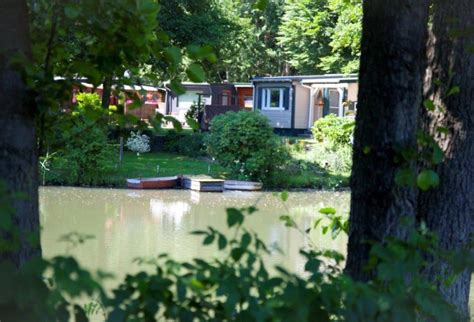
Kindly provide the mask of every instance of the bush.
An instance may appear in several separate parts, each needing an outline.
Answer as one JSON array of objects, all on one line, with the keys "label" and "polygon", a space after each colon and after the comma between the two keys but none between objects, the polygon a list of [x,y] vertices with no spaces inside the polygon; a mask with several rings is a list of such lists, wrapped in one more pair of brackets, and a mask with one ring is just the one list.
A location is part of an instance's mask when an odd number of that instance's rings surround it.
[{"label": "bush", "polygon": [[325,117],[316,121],[312,129],[313,136],[318,143],[313,146],[311,152],[304,158],[309,161],[314,162],[323,168],[334,173],[350,173],[352,166],[352,141],[354,121],[346,118],[337,117],[333,114],[330,114]]},{"label": "bush", "polygon": [[60,183],[75,185],[95,185],[104,182],[108,173],[106,169],[110,159],[113,157],[113,150],[107,141],[107,136],[104,130],[89,123],[85,122],[77,122],[69,139],[60,153],[54,165],[53,171],[57,168],[64,173],[61,177],[65,181]]},{"label": "bush", "polygon": [[133,152],[140,153],[145,153],[150,151],[150,138],[146,135],[139,132],[135,133],[136,132],[131,132],[130,136],[127,141],[126,144],[127,148]]},{"label": "bush", "polygon": [[312,131],[313,136],[317,141],[322,142],[326,142],[331,144],[335,147],[345,145],[351,145],[352,138],[354,125],[354,121],[346,118],[342,118],[337,116],[333,114],[330,114],[320,119],[315,122]]},{"label": "bush", "polygon": [[51,175],[48,176],[53,182],[62,184],[75,185],[95,185],[104,182],[107,175],[109,175],[107,168],[109,161],[113,156],[113,151],[111,147],[108,143],[106,118],[108,113],[100,108],[100,101],[97,94],[78,94],[78,106],[72,110],[70,115],[63,115],[61,126],[62,134],[56,139],[62,142],[62,148],[58,150],[52,162]]},{"label": "bush", "polygon": [[181,133],[174,131],[169,131],[167,135],[164,138],[164,147],[163,152],[165,152],[182,155],[188,156],[192,157],[203,156],[207,155],[205,148],[204,141],[204,134],[196,132],[191,134]]},{"label": "bush", "polygon": [[187,112],[186,111],[185,118],[189,124],[190,120],[194,121],[198,127],[198,128],[193,129],[194,132],[197,132],[201,123],[203,116],[204,112],[204,108],[203,104],[199,105],[196,103],[194,101]]},{"label": "bush", "polygon": [[211,133],[205,138],[205,143],[209,154],[217,160],[221,165],[230,169],[232,176],[241,179],[246,179],[259,180],[268,183],[272,178],[274,172],[285,163],[288,158],[288,153],[284,147],[276,137],[266,117],[257,113],[241,111],[242,112],[229,112],[217,116],[211,121],[210,125]]},{"label": "bush", "polygon": [[314,145],[312,149],[309,153],[309,160],[317,164],[321,167],[334,173],[350,173],[352,166],[352,147],[349,145],[341,145],[336,149],[330,144],[324,143],[320,143]]}]

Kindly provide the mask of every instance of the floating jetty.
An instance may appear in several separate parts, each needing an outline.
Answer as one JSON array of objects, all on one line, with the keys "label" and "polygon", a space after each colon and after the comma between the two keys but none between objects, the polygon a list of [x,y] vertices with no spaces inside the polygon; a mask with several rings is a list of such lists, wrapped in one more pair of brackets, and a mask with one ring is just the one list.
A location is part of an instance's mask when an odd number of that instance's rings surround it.
[{"label": "floating jetty", "polygon": [[218,179],[207,178],[195,177],[183,177],[182,182],[182,187],[186,189],[190,189],[195,191],[210,192],[223,192],[224,188],[224,180]]},{"label": "floating jetty", "polygon": [[131,189],[162,189],[180,187],[184,189],[189,189],[194,191],[209,192],[222,192],[225,190],[258,191],[262,190],[262,183],[258,182],[231,180],[214,179],[208,176],[187,176],[179,175],[181,176],[146,178],[126,179],[127,187]]},{"label": "floating jetty", "polygon": [[226,190],[230,190],[251,191],[258,191],[262,190],[263,185],[259,182],[244,181],[230,180],[225,180],[224,185],[224,189]]}]

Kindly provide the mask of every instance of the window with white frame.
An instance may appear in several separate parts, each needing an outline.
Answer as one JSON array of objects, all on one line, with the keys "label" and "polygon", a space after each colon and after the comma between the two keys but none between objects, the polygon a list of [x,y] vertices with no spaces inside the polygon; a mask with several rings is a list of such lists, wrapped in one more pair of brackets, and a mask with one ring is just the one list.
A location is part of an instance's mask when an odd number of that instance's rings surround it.
[{"label": "window with white frame", "polygon": [[285,88],[264,88],[262,92],[263,97],[262,102],[262,108],[265,109],[284,109],[284,94]]}]

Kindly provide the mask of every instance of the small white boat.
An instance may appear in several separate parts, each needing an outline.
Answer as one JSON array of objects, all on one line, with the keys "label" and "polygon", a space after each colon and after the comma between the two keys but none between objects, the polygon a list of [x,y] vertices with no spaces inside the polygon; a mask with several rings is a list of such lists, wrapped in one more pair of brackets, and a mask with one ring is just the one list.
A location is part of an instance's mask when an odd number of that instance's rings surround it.
[{"label": "small white boat", "polygon": [[224,185],[224,189],[227,190],[232,190],[253,191],[258,191],[262,190],[263,186],[262,183],[258,182],[245,181],[231,180],[225,180]]}]

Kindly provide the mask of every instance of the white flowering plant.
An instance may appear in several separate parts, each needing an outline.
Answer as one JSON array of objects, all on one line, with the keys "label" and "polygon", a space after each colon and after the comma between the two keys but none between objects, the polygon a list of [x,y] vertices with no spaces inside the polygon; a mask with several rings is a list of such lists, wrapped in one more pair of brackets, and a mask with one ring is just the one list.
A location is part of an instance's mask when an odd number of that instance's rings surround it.
[{"label": "white flowering plant", "polygon": [[136,132],[131,132],[131,134],[126,143],[126,147],[130,150],[137,153],[137,154],[149,152],[150,150],[150,138],[146,135],[139,132],[135,133]]}]

